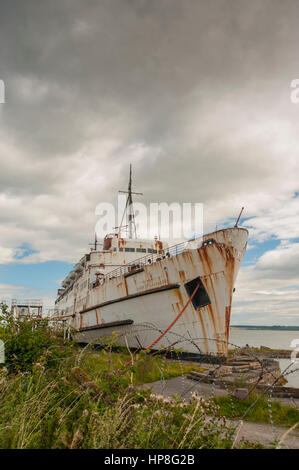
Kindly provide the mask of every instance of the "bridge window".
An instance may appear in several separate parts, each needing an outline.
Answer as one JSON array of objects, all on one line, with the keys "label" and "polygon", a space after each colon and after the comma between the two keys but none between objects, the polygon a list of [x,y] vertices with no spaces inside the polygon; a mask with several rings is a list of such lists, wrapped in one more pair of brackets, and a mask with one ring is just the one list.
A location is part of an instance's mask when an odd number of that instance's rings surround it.
[{"label": "bridge window", "polygon": [[125,252],[135,252],[135,248],[127,247],[125,248]]},{"label": "bridge window", "polygon": [[146,253],[146,249],[144,248],[137,248],[136,251],[142,253]]}]

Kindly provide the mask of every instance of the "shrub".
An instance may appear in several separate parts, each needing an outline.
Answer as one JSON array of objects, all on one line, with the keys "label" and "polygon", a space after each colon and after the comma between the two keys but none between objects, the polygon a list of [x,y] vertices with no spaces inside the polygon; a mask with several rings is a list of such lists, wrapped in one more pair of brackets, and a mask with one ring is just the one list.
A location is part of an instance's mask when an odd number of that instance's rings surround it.
[{"label": "shrub", "polygon": [[0,305],[0,338],[5,342],[5,364],[10,372],[27,371],[31,371],[33,366],[36,362],[40,362],[46,367],[56,367],[55,361],[67,356],[69,356],[69,351],[73,346],[70,342],[68,348],[62,338],[57,337],[49,326],[47,319],[26,318],[16,319],[13,314],[6,305]]}]

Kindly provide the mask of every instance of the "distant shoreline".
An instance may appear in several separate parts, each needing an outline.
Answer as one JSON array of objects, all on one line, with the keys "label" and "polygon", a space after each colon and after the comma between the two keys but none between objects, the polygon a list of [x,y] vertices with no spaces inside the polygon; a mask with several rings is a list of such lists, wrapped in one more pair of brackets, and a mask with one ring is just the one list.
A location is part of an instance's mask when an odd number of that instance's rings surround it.
[{"label": "distant shoreline", "polygon": [[272,326],[254,325],[231,325],[231,328],[239,328],[255,330],[265,330],[284,331],[299,331],[299,326],[279,326],[274,325]]}]

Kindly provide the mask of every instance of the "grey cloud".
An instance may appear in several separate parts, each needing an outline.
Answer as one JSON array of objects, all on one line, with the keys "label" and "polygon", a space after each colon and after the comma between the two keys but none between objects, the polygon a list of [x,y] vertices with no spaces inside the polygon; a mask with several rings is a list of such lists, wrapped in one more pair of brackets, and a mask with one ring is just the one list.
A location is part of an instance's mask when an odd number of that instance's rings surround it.
[{"label": "grey cloud", "polygon": [[298,131],[298,109],[289,100],[289,83],[298,73],[298,1],[258,0],[253,1],[135,0],[63,0],[14,2],[1,0],[0,41],[4,45],[0,53],[0,78],[5,80],[7,103],[1,107],[0,148],[0,193],[10,196],[1,207],[2,222],[14,227],[13,237],[9,237],[9,230],[2,230],[2,245],[8,247],[26,241],[42,252],[42,258],[70,259],[90,239],[95,221],[94,208],[101,200],[115,201],[115,192],[127,186],[128,165],[132,160],[136,189],[144,191],[144,201],[198,201],[206,203],[206,211],[213,223],[236,214],[243,203],[249,216],[260,215],[273,202],[287,201],[298,187],[298,148],[295,141]]},{"label": "grey cloud", "polygon": [[[54,1],[47,4],[36,1],[22,2],[17,9],[10,2],[2,2],[2,21],[0,39],[7,46],[2,53],[1,66],[7,82],[7,104],[2,124],[14,129],[23,146],[30,148],[40,158],[54,156],[61,151],[68,153],[79,148],[87,137],[86,130],[90,120],[113,119],[124,110],[133,126],[125,131],[125,139],[167,143],[170,137],[181,128],[180,118],[190,106],[189,98],[193,90],[201,89],[203,97],[210,97],[213,105],[213,94],[231,96],[232,101],[236,92],[271,88],[279,76],[287,75],[285,68],[296,61],[292,46],[298,38],[296,19],[297,3],[272,1],[245,2],[217,1],[212,2],[176,1],[143,2],[101,1]],[[40,103],[24,102],[13,86],[15,76],[28,78],[48,86],[48,93]],[[91,26],[84,34],[77,34],[75,26],[78,19]],[[172,153],[174,167],[181,156]]]}]

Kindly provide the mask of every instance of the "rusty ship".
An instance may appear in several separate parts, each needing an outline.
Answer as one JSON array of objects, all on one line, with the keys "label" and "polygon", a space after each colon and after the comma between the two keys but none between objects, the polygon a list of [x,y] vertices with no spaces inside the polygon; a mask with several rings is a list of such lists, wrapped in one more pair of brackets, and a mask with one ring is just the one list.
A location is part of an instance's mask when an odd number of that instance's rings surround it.
[{"label": "rusty ship", "polygon": [[[75,266],[62,283],[62,288],[58,290],[53,318],[72,328],[75,340],[81,343],[103,344],[110,336],[116,335],[120,344],[135,348],[144,348],[161,349],[171,345],[192,355],[226,356],[228,349],[230,319],[234,286],[241,262],[247,247],[248,231],[236,223],[233,227],[220,230],[171,246],[156,238],[152,240],[143,240],[134,237],[134,211],[128,214],[129,236],[123,237],[120,230],[105,236],[101,248],[95,239],[94,246]],[[127,203],[127,207],[132,207],[131,168]]]}]

